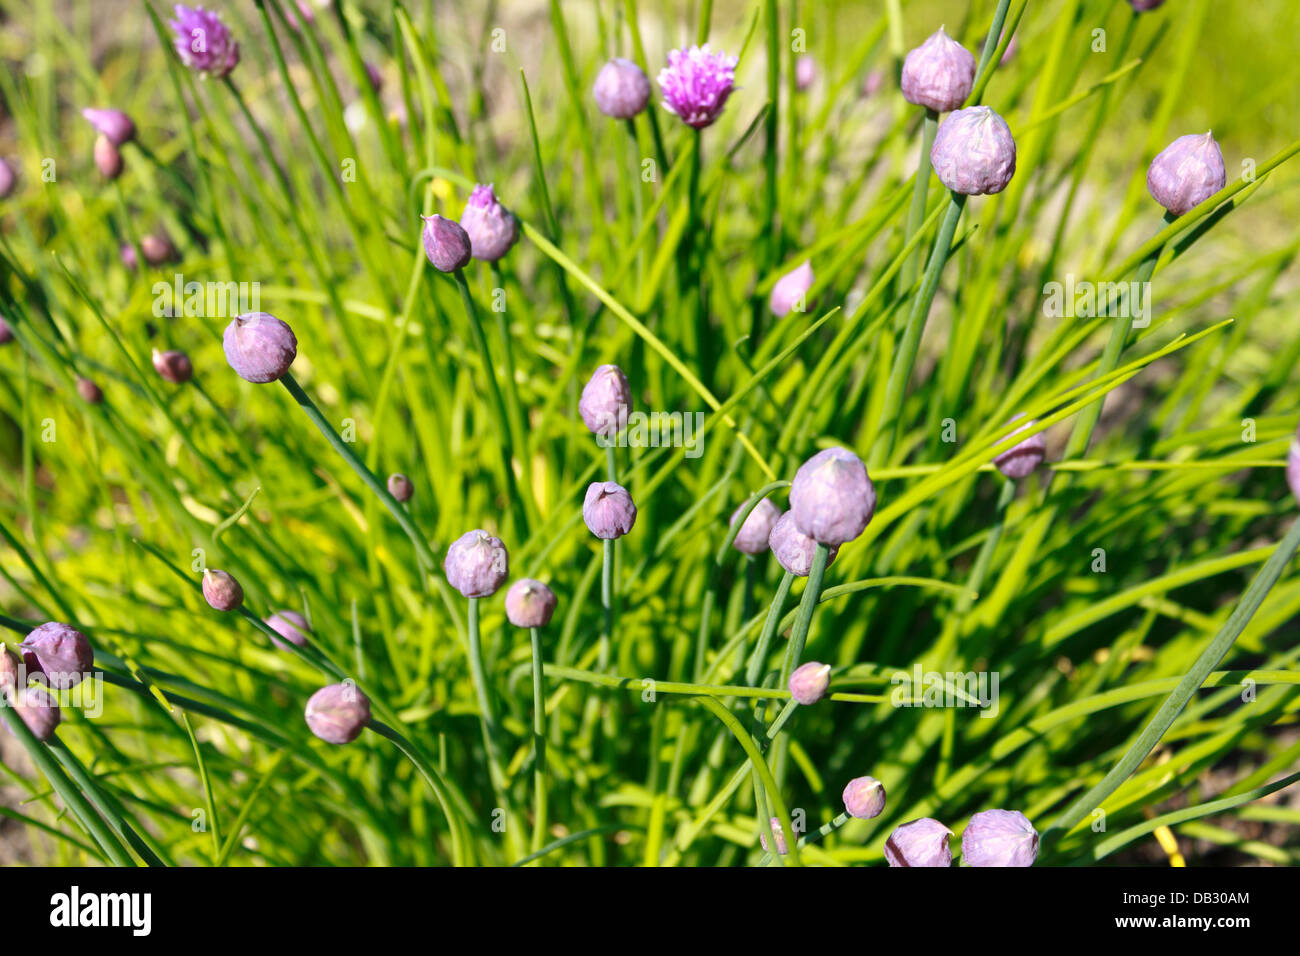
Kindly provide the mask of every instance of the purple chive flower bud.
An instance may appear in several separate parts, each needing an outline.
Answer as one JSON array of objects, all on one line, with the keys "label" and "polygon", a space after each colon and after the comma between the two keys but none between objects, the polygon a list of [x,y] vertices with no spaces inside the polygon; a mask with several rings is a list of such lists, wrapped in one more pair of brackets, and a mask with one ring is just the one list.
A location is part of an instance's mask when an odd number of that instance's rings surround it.
[{"label": "purple chive flower bud", "polygon": [[41,741],[48,741],[53,735],[61,719],[60,711],[56,701],[49,691],[43,686],[36,685],[31,687],[15,688],[12,693],[12,706],[34,736]]},{"label": "purple chive flower bud", "polygon": [[637,510],[630,495],[625,488],[614,482],[593,482],[587,490],[582,508],[584,521],[593,535],[601,539],[615,539],[630,532],[636,520]]},{"label": "purple chive flower bud", "polygon": [[177,4],[174,8],[177,20],[167,21],[175,34],[174,45],[183,63],[195,71],[221,79],[230,73],[239,62],[239,48],[228,29],[216,13],[204,10],[202,6],[192,8]]},{"label": "purple chive flower bud", "polygon": [[967,195],[995,194],[1005,189],[1016,171],[1016,146],[1006,121],[987,106],[976,106],[954,112],[940,125],[931,150],[931,160],[936,174],[943,184],[954,192]]},{"label": "purple chive flower bud", "polygon": [[811,55],[802,55],[795,60],[795,72],[796,88],[800,91],[806,91],[812,86],[816,78],[816,63]]},{"label": "purple chive flower bud", "polygon": [[123,170],[123,162],[120,152],[107,137],[100,135],[95,140],[93,151],[93,160],[101,175],[107,180],[111,181],[117,179]]},{"label": "purple chive flower bud", "polygon": [[239,376],[252,383],[263,384],[278,380],[286,374],[296,357],[297,341],[292,329],[285,323],[269,313],[255,312],[236,317],[226,328],[223,337],[223,346],[228,363]]},{"label": "purple chive flower bud", "polygon": [[629,381],[621,369],[614,365],[601,365],[596,369],[583,389],[579,403],[579,412],[587,428],[594,434],[607,438],[613,437],[627,422],[631,407],[631,393]]},{"label": "purple chive flower bud", "polygon": [[1138,13],[1154,10],[1163,4],[1166,0],[1129,0],[1134,11]]},{"label": "purple chive flower bud", "polygon": [[835,447],[817,453],[800,467],[792,483],[790,494],[791,513],[798,530],[820,543],[837,546],[859,536],[874,515],[876,503],[876,493],[865,466],[858,456],[845,448]]},{"label": "purple chive flower bud", "polygon": [[404,503],[410,500],[414,491],[413,483],[406,475],[399,473],[393,473],[387,480],[387,487],[390,495],[398,501]]},{"label": "purple chive flower bud", "polygon": [[772,313],[778,317],[783,317],[794,311],[804,312],[806,308],[806,296],[814,281],[814,273],[809,260],[800,265],[780,278],[774,285],[770,293],[769,306]]},{"label": "purple chive flower bud", "polygon": [[4,160],[0,158],[0,199],[8,197],[12,192],[16,182],[16,175],[12,167]]},{"label": "purple chive flower bud", "polygon": [[1038,851],[1039,835],[1030,822],[1021,812],[994,809],[973,814],[962,836],[962,854],[965,862],[974,867],[1028,867],[1033,865]]},{"label": "purple chive flower bud", "polygon": [[880,91],[884,84],[885,80],[885,73],[881,70],[872,70],[864,77],[861,89],[863,97],[870,98]]},{"label": "purple chive flower bud", "polygon": [[508,620],[515,626],[523,628],[545,627],[550,621],[557,604],[557,597],[548,586],[534,579],[521,579],[513,584],[508,590],[505,599],[505,607]]},{"label": "purple chive flower bud", "polygon": [[165,235],[156,235],[150,234],[143,237],[140,242],[142,252],[147,263],[151,265],[161,265],[180,257],[175,246]]},{"label": "purple chive flower bud", "polygon": [[82,112],[83,117],[114,146],[120,146],[134,138],[136,130],[133,122],[126,113],[115,109],[84,108]]},{"label": "purple chive flower bud", "polygon": [[689,126],[698,129],[708,127],[716,121],[734,87],[737,58],[720,53],[714,54],[707,43],[702,46],[692,46],[686,50],[673,50],[668,53],[668,66],[660,71],[657,79],[664,96],[663,106]]},{"label": "purple chive flower bud", "polygon": [[119,253],[122,263],[130,270],[134,271],[138,264],[136,253],[133,247],[128,243],[124,243],[120,245]]},{"label": "purple chive flower bud", "polygon": [[931,818],[921,818],[900,826],[893,831],[887,840],[884,849],[886,859],[890,867],[951,867],[952,858],[949,843],[952,832],[941,823]]},{"label": "purple chive flower bud", "polygon": [[[769,546],[781,566],[787,571],[797,576],[806,577],[810,572],[817,542],[797,529],[792,512],[785,512],[777,520],[773,526],[769,536]],[[828,565],[833,562],[838,551],[838,546],[830,548]]]},{"label": "purple chive flower bud", "polygon": [[1294,497],[1300,502],[1300,428],[1289,445],[1286,469],[1286,480]]},{"label": "purple chive flower bud", "polygon": [[901,87],[904,98],[909,102],[939,112],[957,110],[970,94],[974,83],[976,67],[975,57],[960,44],[947,35],[942,26],[920,46],[910,51],[905,58],[901,74]]},{"label": "purple chive flower bud", "polygon": [[[1023,479],[1039,467],[1045,457],[1046,445],[1043,433],[1041,432],[1027,438],[994,458],[993,463],[1004,476],[1011,479]],[[1033,419],[1010,434],[1015,435],[1033,426],[1037,421]],[[1012,417],[1011,422],[1023,417],[1023,413]]]},{"label": "purple chive flower bud", "polygon": [[350,743],[356,739],[370,720],[370,705],[367,697],[350,682],[326,686],[309,697],[305,710],[306,723],[313,734],[328,743],[339,745]]},{"label": "purple chive flower bud", "polygon": [[1202,135],[1194,134],[1181,136],[1155,157],[1148,170],[1147,183],[1150,194],[1160,205],[1176,216],[1182,216],[1226,186],[1226,173],[1222,152],[1210,131]]},{"label": "purple chive flower bud", "polygon": [[777,855],[784,855],[788,854],[788,847],[784,832],[777,817],[771,817],[770,822],[770,827],[765,827],[760,830],[760,843],[764,851],[770,852],[768,841],[769,831],[774,838]]},{"label": "purple chive flower bud", "polygon": [[0,345],[4,345],[10,343],[14,338],[12,329],[8,323],[2,318],[0,318]]},{"label": "purple chive flower bud", "polygon": [[810,661],[795,669],[789,678],[788,687],[793,699],[802,706],[810,706],[822,700],[829,688],[831,667],[819,662]]},{"label": "purple chive flower bud", "polygon": [[103,393],[99,386],[92,381],[83,377],[79,377],[76,382],[76,390],[81,398],[86,402],[92,404],[100,404],[103,400]]},{"label": "purple chive flower bud", "polygon": [[469,263],[471,256],[471,240],[463,227],[458,223],[436,214],[430,217],[422,217],[424,224],[422,235],[424,249],[429,262],[441,272],[450,273],[462,268]]},{"label": "purple chive flower bud", "polygon": [[508,552],[500,539],[478,529],[466,533],[450,545],[444,563],[444,571],[450,585],[468,598],[483,598],[494,594],[508,577]]},{"label": "purple chive flower bud", "polygon": [[497,200],[492,184],[478,184],[472,191],[460,220],[460,224],[470,238],[472,257],[483,261],[494,262],[506,255],[519,238],[519,223],[512,213]]},{"label": "purple chive flower bud", "polygon": [[0,693],[8,692],[18,685],[21,666],[19,659],[7,646],[0,644]]},{"label": "purple chive flower bud", "polygon": [[203,573],[202,590],[205,599],[210,606],[219,611],[231,611],[240,607],[245,599],[242,587],[234,577],[225,571],[204,569]]},{"label": "purple chive flower bud", "polygon": [[161,352],[155,349],[152,353],[152,364],[158,374],[165,380],[174,384],[182,384],[190,380],[193,374],[193,368],[191,360],[185,352],[177,350],[172,350]]},{"label": "purple chive flower bud", "polygon": [[[265,623],[274,631],[291,644],[301,647],[307,645],[310,628],[305,618],[300,614],[292,610],[285,609],[276,612],[266,619]],[[272,638],[272,643],[281,650],[287,650],[288,646],[282,641]]]},{"label": "purple chive flower bud", "polygon": [[621,58],[614,58],[607,62],[598,73],[592,92],[598,109],[607,116],[618,119],[630,119],[645,109],[651,96],[651,87],[648,77],[633,61]]},{"label": "purple chive flower bud", "polygon": [[[733,546],[743,553],[751,555],[761,554],[768,549],[768,543],[772,528],[781,515],[780,509],[768,499],[763,497],[752,510],[734,538]],[[743,503],[731,516],[730,525],[734,525],[744,506]]]},{"label": "purple chive flower bud", "polygon": [[371,62],[367,61],[363,64],[368,82],[375,93],[379,93],[383,89],[384,81],[383,75],[378,66]]},{"label": "purple chive flower bud", "polygon": [[25,663],[30,673],[43,673],[53,688],[64,689],[75,686],[93,666],[93,649],[85,636],[68,625],[51,621],[41,625],[30,632],[20,645]]},{"label": "purple chive flower bud", "polygon": [[886,792],[880,781],[869,775],[852,779],[843,790],[842,797],[846,812],[852,817],[860,819],[869,819],[878,816],[884,809],[886,802]]}]

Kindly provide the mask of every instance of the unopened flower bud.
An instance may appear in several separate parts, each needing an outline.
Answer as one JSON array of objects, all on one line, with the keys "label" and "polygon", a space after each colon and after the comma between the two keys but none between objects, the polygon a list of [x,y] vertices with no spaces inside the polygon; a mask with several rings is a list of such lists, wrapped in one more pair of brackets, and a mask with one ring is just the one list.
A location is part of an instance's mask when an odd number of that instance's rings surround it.
[{"label": "unopened flower bud", "polygon": [[874,515],[876,504],[876,493],[865,466],[856,454],[840,446],[821,451],[806,461],[798,470],[792,483],[789,498],[795,524],[799,531],[822,544],[837,546],[858,537]]},{"label": "unopened flower bud", "polygon": [[806,297],[814,282],[814,273],[809,260],[782,276],[774,285],[769,296],[769,306],[772,313],[778,317],[783,317],[794,311],[802,312],[806,310]]},{"label": "unopened flower bud", "polygon": [[435,268],[444,273],[452,273],[468,264],[471,258],[471,240],[463,227],[456,222],[436,214],[429,217],[422,217],[424,222],[422,237],[425,252],[429,261]]},{"label": "unopened flower bud", "polygon": [[637,510],[628,491],[618,483],[606,481],[590,483],[583,504],[583,518],[592,534],[601,539],[615,539],[630,532],[636,520]]},{"label": "unopened flower bud", "polygon": [[135,137],[135,124],[125,112],[114,109],[106,109],[84,108],[82,112],[83,117],[114,146],[121,146]]},{"label": "unopened flower bud", "polygon": [[810,706],[820,701],[826,694],[829,688],[831,667],[820,662],[810,661],[797,668],[790,676],[788,685],[791,696],[799,705]]},{"label": "unopened flower bud", "polygon": [[368,82],[375,93],[379,93],[383,89],[384,81],[383,75],[379,67],[370,61],[367,61],[363,64]]},{"label": "unopened flower bud", "polygon": [[1285,476],[1289,487],[1294,497],[1300,502],[1300,429],[1299,427],[1289,446]]},{"label": "unopened flower bud", "polygon": [[43,674],[51,686],[57,689],[66,689],[77,685],[93,667],[93,650],[88,640],[82,633],[63,623],[50,622],[41,625],[30,632],[20,645],[25,663],[29,672]]},{"label": "unopened flower bud", "polygon": [[100,404],[103,400],[103,393],[99,386],[92,381],[83,377],[79,377],[76,382],[76,389],[80,397],[86,402],[92,404]]},{"label": "unopened flower bud", "polygon": [[[302,615],[292,610],[285,609],[276,612],[266,619],[265,623],[274,631],[291,644],[301,647],[308,644],[308,636],[311,632],[307,621]],[[288,646],[282,641],[272,638],[273,645],[282,650],[288,650]]]},{"label": "unopened flower bud", "polygon": [[123,171],[123,160],[118,149],[106,136],[100,135],[95,140],[93,151],[93,160],[101,175],[107,180],[111,181],[117,179]]},{"label": "unopened flower bud", "polygon": [[0,158],[0,199],[7,198],[12,192],[16,183],[16,175],[12,167],[4,160]]},{"label": "unopened flower bud", "polygon": [[764,851],[771,852],[768,841],[769,831],[774,838],[777,855],[784,855],[788,854],[788,844],[778,817],[771,817],[769,827],[765,827],[760,830],[760,843]]},{"label": "unopened flower bud", "polygon": [[883,88],[885,80],[885,73],[881,70],[872,70],[866,74],[863,80],[861,89],[863,98],[871,98]]},{"label": "unopened flower bud", "polygon": [[414,490],[413,484],[407,475],[400,473],[394,473],[387,478],[387,488],[391,496],[399,502],[405,503],[412,498]]},{"label": "unopened flower bud", "polygon": [[147,234],[140,239],[141,250],[146,262],[151,265],[162,265],[179,257],[176,247],[166,235]]},{"label": "unopened flower bud", "polygon": [[315,736],[331,744],[342,745],[354,741],[370,721],[370,705],[367,697],[349,681],[324,687],[312,695],[305,708],[305,717],[308,727]]},{"label": "unopened flower bud", "polygon": [[1034,864],[1038,851],[1039,835],[1030,822],[1021,812],[996,809],[979,812],[972,816],[962,836],[962,856],[966,863],[975,867],[1028,867]]},{"label": "unopened flower bud", "polygon": [[[1023,479],[1036,470],[1043,461],[1046,453],[1046,446],[1044,434],[1040,432],[1027,438],[994,458],[993,463],[1004,476],[1011,479]],[[1033,426],[1037,421],[1030,421],[1010,434],[1017,434]],[[1017,414],[1011,421],[1021,418],[1023,414]]]},{"label": "unopened flower bud", "polygon": [[1004,190],[1014,175],[1016,163],[1016,146],[1008,126],[1001,116],[985,105],[955,111],[940,125],[931,150],[931,159],[936,175],[945,186],[954,192],[966,195],[996,194]]},{"label": "unopened flower bud", "polygon": [[1157,202],[1175,216],[1183,215],[1225,187],[1226,173],[1222,152],[1211,132],[1181,136],[1155,157],[1148,170],[1147,183],[1150,194]]},{"label": "unopened flower bud", "polygon": [[812,56],[805,54],[798,57],[795,62],[795,70],[796,88],[801,92],[809,89],[816,80],[816,63]]},{"label": "unopened flower bud", "polygon": [[937,112],[946,112],[958,109],[970,94],[974,84],[976,65],[975,57],[960,44],[947,35],[942,26],[920,46],[910,51],[905,58],[901,74],[901,87],[904,98],[909,102]]},{"label": "unopened flower bud", "polygon": [[170,350],[162,352],[155,349],[152,353],[152,364],[158,374],[165,380],[174,384],[182,384],[189,381],[193,374],[193,368],[191,360],[185,352],[177,350]]},{"label": "unopened flower bud", "polygon": [[2,318],[0,318],[0,345],[4,345],[13,341],[14,335],[11,326]]},{"label": "unopened flower bud", "polygon": [[598,73],[592,92],[598,109],[607,116],[618,119],[630,119],[645,109],[651,96],[651,87],[648,77],[633,61],[621,58],[614,58],[607,62]]},{"label": "unopened flower bud", "polygon": [[470,238],[472,257],[482,261],[496,262],[506,255],[519,238],[519,223],[515,216],[497,200],[492,184],[477,184],[472,192],[460,220],[460,224]]},{"label": "unopened flower bud", "polygon": [[22,666],[18,656],[6,646],[0,644],[0,694],[6,694],[18,685]]},{"label": "unopened flower bud", "polygon": [[18,687],[11,691],[12,706],[34,736],[41,741],[47,741],[53,736],[61,718],[60,710],[55,699],[48,689],[40,684],[29,687]]},{"label": "unopened flower bud", "polygon": [[886,802],[885,789],[879,780],[869,775],[852,779],[843,789],[842,798],[846,812],[852,817],[860,819],[869,819],[878,816],[884,809]]},{"label": "unopened flower bud", "polygon": [[1134,11],[1138,13],[1154,10],[1163,4],[1166,0],[1129,0]]},{"label": "unopened flower bud", "polygon": [[204,569],[203,573],[202,592],[210,606],[219,611],[231,611],[240,607],[245,599],[242,587],[234,577],[225,571]]},{"label": "unopened flower bud", "polygon": [[[805,577],[809,575],[817,545],[816,541],[798,530],[792,513],[787,511],[780,516],[772,527],[769,537],[769,547],[781,566],[788,572],[797,576]],[[838,546],[832,546],[829,550],[827,566],[833,562],[838,551]]]},{"label": "unopened flower bud", "polygon": [[545,627],[550,621],[557,604],[557,597],[548,586],[534,579],[522,579],[517,581],[508,589],[505,599],[506,618],[514,625],[523,628]]},{"label": "unopened flower bud", "polygon": [[631,407],[631,393],[629,381],[621,369],[614,365],[601,365],[594,372],[582,391],[579,403],[579,412],[587,428],[595,434],[607,438],[613,437],[627,422]]},{"label": "unopened flower bud", "polygon": [[450,545],[444,563],[444,571],[450,585],[468,598],[483,598],[494,594],[508,577],[508,552],[501,540],[485,531],[476,529],[466,533]]},{"label": "unopened flower bud", "polygon": [[296,357],[297,341],[292,329],[284,322],[269,313],[255,312],[239,316],[228,325],[223,336],[223,346],[228,363],[239,376],[250,382],[262,384],[278,380],[286,374]]},{"label": "unopened flower bud", "polygon": [[931,818],[921,818],[899,826],[893,831],[885,843],[884,854],[890,867],[950,867],[952,860],[949,842],[952,832],[938,821]]},{"label": "unopened flower bud", "polygon": [[[753,555],[761,554],[768,549],[768,543],[772,528],[781,515],[780,509],[767,498],[763,498],[753,508],[733,540],[733,546],[743,553]],[[734,525],[744,507],[743,503],[731,516],[730,524]]]},{"label": "unopened flower bud", "polygon": [[664,96],[663,106],[692,128],[699,129],[709,126],[719,117],[734,87],[737,58],[720,52],[715,55],[708,44],[683,50],[671,50],[668,55],[669,65],[660,71],[657,82]]}]

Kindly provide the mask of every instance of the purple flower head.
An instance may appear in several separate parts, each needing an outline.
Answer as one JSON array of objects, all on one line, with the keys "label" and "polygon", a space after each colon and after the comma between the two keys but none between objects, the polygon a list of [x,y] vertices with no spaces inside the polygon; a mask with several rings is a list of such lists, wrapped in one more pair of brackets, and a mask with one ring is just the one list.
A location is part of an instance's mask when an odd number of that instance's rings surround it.
[{"label": "purple flower head", "polygon": [[631,393],[629,381],[621,369],[614,365],[601,365],[596,369],[583,389],[579,403],[579,412],[586,426],[592,433],[605,438],[611,438],[626,425],[631,407]]},{"label": "purple flower head", "polygon": [[76,390],[78,394],[86,403],[99,405],[103,400],[103,392],[97,384],[90,380],[84,377],[79,377],[76,382]]},{"label": "purple flower head", "polygon": [[96,138],[93,149],[93,160],[101,175],[107,180],[111,181],[117,179],[123,171],[123,161],[119,149],[106,137],[101,135]]},{"label": "purple flower head", "polygon": [[886,802],[886,792],[880,781],[869,775],[852,779],[843,789],[842,798],[846,812],[852,817],[860,819],[869,819],[878,816],[884,809]]},{"label": "purple flower head", "polygon": [[1211,132],[1181,136],[1155,157],[1148,170],[1147,183],[1150,194],[1157,202],[1175,216],[1182,216],[1226,186],[1226,172],[1222,152]]},{"label": "purple flower head", "polygon": [[939,112],[957,110],[970,94],[974,83],[976,67],[975,57],[960,44],[947,35],[942,26],[920,46],[910,51],[905,58],[901,74],[901,87],[904,98],[909,102]]},{"label": "purple flower head", "polygon": [[778,317],[783,317],[794,311],[802,312],[806,310],[806,296],[814,281],[814,273],[809,260],[800,265],[780,278],[774,285],[770,293],[769,306],[772,313]]},{"label": "purple flower head", "polygon": [[1288,485],[1294,497],[1300,502],[1300,430],[1299,428],[1289,447],[1285,474]]},{"label": "purple flower head", "polygon": [[472,256],[482,261],[496,262],[506,255],[519,238],[519,223],[512,213],[496,199],[492,184],[478,184],[472,191],[460,220],[460,224],[470,238]]},{"label": "purple flower head", "polygon": [[788,687],[793,699],[802,706],[810,706],[822,700],[829,688],[831,667],[820,662],[810,661],[795,669],[789,678]]},{"label": "purple flower head", "polygon": [[508,620],[515,626],[523,628],[545,627],[550,621],[557,604],[556,595],[546,584],[533,579],[522,579],[517,581],[508,589],[505,599],[505,607]]},{"label": "purple flower head", "polygon": [[[1044,459],[1046,451],[1044,434],[1040,432],[1032,436],[1026,438],[1011,448],[995,457],[993,463],[1004,476],[1011,479],[1023,479],[1037,469]],[[1009,434],[1014,435],[1026,430],[1036,424],[1036,419],[1023,425]],[[1022,413],[1012,417],[1011,422],[1023,417]]]},{"label": "purple flower head", "polygon": [[[806,577],[810,572],[817,542],[798,530],[792,512],[785,512],[775,521],[769,536],[769,546],[781,566],[787,571],[797,576]],[[829,549],[828,565],[833,562],[838,551],[838,547],[834,546]]]},{"label": "purple flower head", "polygon": [[30,632],[20,645],[25,663],[30,673],[43,673],[51,686],[57,689],[65,689],[77,685],[93,665],[93,649],[85,636],[70,626],[62,623],[50,622],[41,625]]},{"label": "purple flower head", "polygon": [[478,529],[466,533],[450,545],[444,563],[444,571],[449,583],[467,598],[488,597],[496,592],[508,577],[508,552],[500,539]]},{"label": "purple flower head", "polygon": [[13,169],[7,161],[0,159],[0,199],[8,197],[13,191],[16,181],[16,175]]},{"label": "purple flower head", "polygon": [[469,263],[472,254],[470,238],[465,229],[458,223],[436,214],[429,217],[422,217],[424,221],[422,237],[425,252],[429,261],[435,268],[444,273],[450,273],[462,268]]},{"label": "purple flower head", "polygon": [[412,498],[414,490],[413,484],[407,475],[400,473],[394,473],[387,478],[387,488],[391,496],[399,502],[405,503]]},{"label": "purple flower head", "polygon": [[1134,11],[1138,13],[1145,12],[1156,9],[1163,4],[1166,0],[1129,0]]},{"label": "purple flower head", "polygon": [[637,510],[629,493],[624,487],[614,482],[593,482],[587,490],[582,508],[584,521],[593,535],[602,539],[615,539],[630,532],[636,520]]},{"label": "purple flower head", "polygon": [[228,29],[216,13],[204,10],[202,6],[191,8],[178,4],[175,8],[176,19],[167,22],[175,33],[174,45],[183,63],[195,71],[219,78],[225,77],[239,63],[239,48]]},{"label": "purple flower head", "polygon": [[4,345],[10,343],[14,338],[13,332],[11,326],[2,318],[0,318],[0,345]]},{"label": "purple flower head", "polygon": [[1028,867],[1033,865],[1038,852],[1039,834],[1022,812],[994,809],[973,814],[962,836],[962,854],[966,863],[974,867]]},{"label": "purple flower head", "polygon": [[720,53],[714,54],[707,43],[702,46],[692,46],[687,50],[673,50],[668,53],[668,66],[660,71],[657,79],[664,96],[664,107],[692,128],[701,129],[709,126],[716,121],[734,87],[737,58]]},{"label": "purple flower head", "polygon": [[136,131],[133,121],[125,112],[113,109],[84,108],[82,112],[83,117],[114,146],[120,146],[134,138]]},{"label": "purple flower head", "polygon": [[1016,145],[1006,122],[986,105],[954,111],[939,127],[931,151],[931,160],[936,174],[943,184],[954,192],[967,195],[995,194],[1005,189],[1015,172],[1016,160]]},{"label": "purple flower head", "polygon": [[327,686],[317,691],[309,698],[305,710],[306,723],[313,734],[328,743],[339,745],[350,743],[357,738],[370,720],[370,705],[367,697],[350,681]]},{"label": "purple flower head", "polygon": [[768,843],[768,837],[769,833],[773,836],[777,855],[784,855],[788,853],[788,844],[778,817],[770,817],[770,827],[765,827],[760,830],[760,843],[764,851],[771,852]]},{"label": "purple flower head", "polygon": [[297,341],[292,329],[284,322],[269,313],[255,312],[236,317],[226,328],[223,337],[223,346],[228,363],[239,376],[252,383],[263,384],[278,380],[286,374],[296,357]]},{"label": "purple flower head", "polygon": [[885,843],[884,854],[890,867],[950,867],[952,860],[949,839],[953,833],[939,821],[929,818],[921,818],[899,826],[893,831]]},{"label": "purple flower head", "polygon": [[[762,498],[753,509],[733,539],[733,546],[743,553],[751,555],[761,554],[768,549],[768,543],[772,528],[781,515],[780,509],[767,498]],[[744,503],[731,516],[730,525],[734,525],[744,507]]]},{"label": "purple flower head", "polygon": [[812,86],[816,78],[816,63],[813,57],[805,54],[798,57],[795,62],[795,70],[796,88],[800,91],[806,91]]},{"label": "purple flower head", "polygon": [[821,544],[837,546],[858,537],[872,518],[876,504],[876,493],[865,466],[859,457],[845,448],[835,447],[820,451],[801,466],[793,480],[789,496],[792,513],[797,529]]},{"label": "purple flower head", "polygon": [[191,380],[193,373],[192,361],[184,351],[172,350],[161,352],[155,349],[152,353],[152,364],[158,374],[165,380],[174,384],[181,384]]},{"label": "purple flower head", "polygon": [[[307,645],[310,628],[305,618],[300,614],[292,610],[285,609],[276,612],[266,619],[265,624],[291,644],[301,647]],[[288,646],[285,642],[272,638],[272,643],[281,650],[287,650]]]},{"label": "purple flower head", "polygon": [[243,605],[244,595],[242,587],[236,579],[226,571],[205,569],[203,573],[202,588],[203,595],[208,604],[218,611],[232,611]]},{"label": "purple flower head", "polygon": [[44,686],[36,686],[15,688],[12,693],[12,706],[27,727],[38,740],[47,741],[52,737],[60,721],[61,715],[56,700]]},{"label": "purple flower head", "polygon": [[598,109],[607,116],[618,119],[630,119],[645,109],[650,99],[651,89],[648,77],[633,61],[621,58],[614,58],[607,62],[598,73],[593,89],[593,95]]}]

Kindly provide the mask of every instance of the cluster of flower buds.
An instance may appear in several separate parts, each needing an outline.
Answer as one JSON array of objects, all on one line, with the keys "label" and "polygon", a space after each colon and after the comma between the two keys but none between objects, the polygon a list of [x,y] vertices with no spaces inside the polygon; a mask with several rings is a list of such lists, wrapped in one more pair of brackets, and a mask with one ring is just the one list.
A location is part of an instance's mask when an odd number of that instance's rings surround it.
[{"label": "cluster of flower buds", "polygon": [[[1033,864],[1037,856],[1039,837],[1031,822],[1021,812],[996,809],[973,814],[962,836],[962,856],[967,865],[977,867],[1027,867]],[[952,857],[949,841],[953,833],[942,824],[930,818],[922,818],[899,826],[891,834],[885,844],[885,855],[890,867],[951,867]]]}]

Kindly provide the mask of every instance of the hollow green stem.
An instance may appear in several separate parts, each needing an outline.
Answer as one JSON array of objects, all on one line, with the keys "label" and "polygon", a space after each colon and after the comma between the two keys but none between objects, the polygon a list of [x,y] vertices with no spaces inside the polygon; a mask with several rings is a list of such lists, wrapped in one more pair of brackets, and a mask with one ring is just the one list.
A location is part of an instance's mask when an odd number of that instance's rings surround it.
[{"label": "hollow green stem", "polygon": [[749,661],[746,673],[746,683],[756,686],[763,671],[763,666],[767,658],[771,643],[776,633],[795,576],[789,571],[784,573],[772,602],[760,636]]},{"label": "hollow green stem", "polygon": [[[938,115],[934,110],[926,108],[921,133],[921,145],[904,237],[904,243],[918,231],[924,218],[932,167],[930,155],[938,125]],[[914,250],[904,262],[899,274],[899,288],[902,293],[910,288],[915,279],[918,267],[917,254]]]},{"label": "hollow green stem", "polygon": [[790,676],[799,663],[807,638],[814,612],[820,598],[825,572],[829,559],[829,547],[819,543],[816,548],[812,563],[793,628],[790,641],[781,671],[779,687],[784,688],[788,685]]},{"label": "hollow green stem", "polygon": [[547,824],[546,736],[546,721],[543,658],[539,628],[533,627],[530,631],[533,669],[534,719],[534,757],[535,813],[531,850],[536,853],[541,847]]}]

